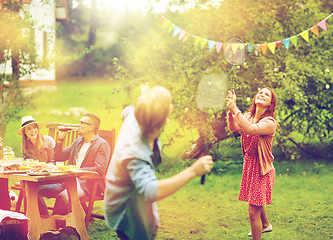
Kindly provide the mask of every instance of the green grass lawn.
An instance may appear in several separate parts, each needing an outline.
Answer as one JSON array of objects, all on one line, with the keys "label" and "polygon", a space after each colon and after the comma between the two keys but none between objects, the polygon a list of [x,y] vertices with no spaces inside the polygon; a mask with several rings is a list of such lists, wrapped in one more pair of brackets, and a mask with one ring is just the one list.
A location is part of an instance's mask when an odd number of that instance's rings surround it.
[{"label": "green grass lawn", "polygon": [[[175,194],[158,202],[160,217],[160,228],[156,239],[251,239],[246,235],[250,230],[250,225],[248,219],[248,206],[246,202],[237,201],[241,178],[241,169],[235,169],[220,175],[209,175],[204,186],[200,185],[200,178],[195,179]],[[277,175],[273,192],[273,204],[267,208],[269,218],[274,228],[273,232],[264,234],[263,239],[301,240],[306,239],[333,239],[332,221],[333,215],[332,207],[333,179],[332,173],[333,163],[314,163],[314,159],[310,161],[287,162],[275,160]],[[136,88],[129,99],[127,93],[119,89],[120,83],[102,82],[93,82],[59,82],[57,90],[52,92],[40,91],[34,94],[33,104],[30,108],[23,111],[21,115],[32,115],[38,120],[47,122],[60,122],[77,123],[81,116],[77,116],[70,109],[74,107],[83,108],[99,115],[102,120],[101,129],[116,128],[117,133],[121,125],[120,115],[124,105],[133,104],[138,92]],[[165,161],[177,161],[177,158],[196,137],[195,132],[184,132],[184,137],[164,149],[166,156]],[[8,124],[3,146],[9,145],[13,148],[17,156],[20,156],[21,137],[16,132],[20,125],[20,119],[13,120]],[[89,225],[88,232],[91,239],[115,239],[115,232],[109,229],[103,220],[97,220]],[[175,121],[170,121],[161,137],[162,143],[166,143],[173,132],[178,126]],[[167,169],[170,165],[162,163],[163,172],[158,174],[160,179],[178,171],[179,166],[174,169]],[[103,203],[97,203],[94,209],[103,214]],[[42,131],[47,134],[47,130],[43,127]],[[234,150],[241,152],[241,148]]]},{"label": "green grass lawn", "polygon": [[[60,82],[58,82],[56,91],[49,91],[41,90],[37,91],[32,94],[33,100],[29,108],[24,109],[21,113],[22,116],[31,115],[38,121],[42,121],[46,124],[52,122],[78,123],[83,114],[77,115],[75,109],[83,109],[86,111],[96,113],[101,119],[101,124],[100,129],[110,129],[115,128],[117,134],[121,126],[121,113],[124,106],[133,105],[139,93],[140,86],[136,86],[132,91],[130,97],[121,87],[121,83],[112,81],[100,81]],[[22,137],[16,133],[21,125],[21,119],[12,119],[7,126],[4,138],[4,146],[8,146],[12,147],[17,157],[21,157],[21,147]],[[176,144],[172,145],[172,150],[167,151],[169,157],[175,157],[183,152],[185,148],[189,146],[189,141],[195,141],[197,135],[196,131],[182,133],[185,137],[182,139],[176,139]],[[168,143],[168,139],[173,131],[178,128],[178,124],[171,119],[169,123],[165,128],[165,133],[161,137],[162,142]],[[49,129],[43,127],[41,130],[42,133],[47,134]]]},{"label": "green grass lawn", "polygon": [[[239,239],[251,239],[246,235],[250,230],[250,225],[248,219],[248,204],[237,200],[242,172],[236,173],[227,173],[223,175],[208,175],[205,185],[201,186],[199,178],[195,179],[175,194],[158,202],[160,218],[160,227],[156,239],[217,239],[228,239],[232,240]],[[275,162],[277,174],[273,194],[273,204],[267,207],[268,216],[273,228],[273,232],[263,234],[262,239],[269,240],[329,239],[333,239],[333,229],[331,225],[333,220],[333,202],[332,193],[333,180],[332,173],[333,163],[324,163],[325,167],[321,168],[318,173],[316,165],[312,162],[295,163],[285,162]],[[93,239],[117,239],[114,232],[107,227],[104,221],[97,220],[89,225],[89,236]],[[97,205],[97,211],[103,212],[102,204]]]}]

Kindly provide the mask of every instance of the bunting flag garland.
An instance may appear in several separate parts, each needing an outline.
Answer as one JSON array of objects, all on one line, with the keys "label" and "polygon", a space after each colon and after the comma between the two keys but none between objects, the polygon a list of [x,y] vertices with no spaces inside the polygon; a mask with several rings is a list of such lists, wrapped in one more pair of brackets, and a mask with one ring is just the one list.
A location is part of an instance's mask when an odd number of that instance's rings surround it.
[{"label": "bunting flag garland", "polygon": [[[310,31],[319,38],[320,33],[318,27],[324,31],[327,31],[327,21],[333,14],[332,12],[331,14],[317,24],[305,30],[300,33],[293,36],[288,37],[282,40],[275,41],[268,43],[255,44],[247,43],[246,44],[247,49],[250,54],[254,52],[257,57],[260,51],[265,57],[268,48],[272,54],[275,54],[276,50],[280,48],[282,44],[288,51],[290,47],[290,43],[295,47],[297,47],[298,41],[300,35],[304,41],[309,42],[309,31]],[[203,49],[208,46],[209,51],[211,51],[215,48],[217,53],[221,53],[220,52],[223,46],[224,47],[225,43],[218,41],[210,40],[199,37],[187,32],[179,27],[172,23],[162,15],[160,15],[158,23],[162,24],[162,28],[168,28],[168,32],[171,33],[171,31],[174,38],[178,35],[178,40],[187,41],[190,37],[194,37],[194,46]],[[232,51],[235,52],[240,47],[236,44],[232,46]]]},{"label": "bunting flag garland", "polygon": [[291,37],[290,36],[290,41],[296,48],[297,46],[298,36],[296,35]]},{"label": "bunting flag garland", "polygon": [[248,52],[253,52],[254,46],[255,45],[248,44]]},{"label": "bunting flag garland", "polygon": [[287,50],[288,48],[289,50],[290,40],[289,38],[288,38],[286,39],[285,40],[284,38],[283,43]]},{"label": "bunting flag garland", "polygon": [[264,56],[266,54],[267,48],[267,44],[259,44],[261,50]]},{"label": "bunting flag garland", "polygon": [[209,41],[205,39],[201,39],[200,44],[201,49],[203,49],[207,43]]},{"label": "bunting flag garland", "polygon": [[[323,30],[327,31],[326,25],[326,21],[324,20],[322,21],[319,23],[318,22],[318,26],[322,28]],[[331,13],[330,17],[332,15]]]},{"label": "bunting flag garland", "polygon": [[268,46],[269,50],[273,53],[271,54],[275,54],[276,42],[270,42],[272,43],[268,43]]},{"label": "bunting flag garland", "polygon": [[173,33],[173,37],[174,37],[179,33],[181,29],[179,27],[175,26],[174,29]]},{"label": "bunting flag garland", "polygon": [[186,32],[185,31],[181,29],[179,33],[179,40],[183,39],[185,35]]},{"label": "bunting flag garland", "polygon": [[185,35],[183,39],[183,42],[187,41],[190,35],[189,33],[185,32]]},{"label": "bunting flag garland", "polygon": [[280,41],[277,41],[276,43],[276,47],[279,49],[282,43],[281,39]]},{"label": "bunting flag garland", "polygon": [[308,43],[309,41],[309,32],[307,31],[305,31],[299,34],[304,38],[304,41],[305,39]]},{"label": "bunting flag garland", "polygon": [[158,21],[159,24],[163,23],[164,19],[164,18],[161,14],[159,17],[159,23]]},{"label": "bunting flag garland", "polygon": [[310,29],[315,35],[319,37],[319,34],[318,25],[316,25],[310,28]]},{"label": "bunting flag garland", "polygon": [[198,46],[201,40],[199,37],[195,37],[194,44],[196,47]]},{"label": "bunting flag garland", "polygon": [[219,53],[223,45],[224,44],[220,42],[216,42],[215,45],[216,45],[216,49],[217,53]]}]

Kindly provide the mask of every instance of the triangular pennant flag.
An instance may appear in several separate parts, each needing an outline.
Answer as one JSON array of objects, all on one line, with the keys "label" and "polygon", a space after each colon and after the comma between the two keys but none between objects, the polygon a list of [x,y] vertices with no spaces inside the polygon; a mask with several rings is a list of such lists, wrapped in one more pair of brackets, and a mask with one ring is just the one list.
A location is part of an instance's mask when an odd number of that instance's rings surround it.
[{"label": "triangular pennant flag", "polygon": [[163,23],[164,19],[165,20],[164,16],[160,15],[159,18],[159,23],[158,21],[159,24]]},{"label": "triangular pennant flag", "polygon": [[206,39],[201,39],[200,44],[201,49],[203,49],[207,43],[209,41]]},{"label": "triangular pennant flag", "polygon": [[297,44],[298,36],[296,35],[291,37],[290,36],[290,40],[292,44],[296,47],[297,47]]},{"label": "triangular pennant flag", "polygon": [[215,45],[215,41],[209,40],[208,39],[208,44],[210,52],[214,47]]},{"label": "triangular pennant flag", "polygon": [[196,36],[195,37],[194,45],[197,47],[199,44],[201,40],[201,38]]},{"label": "triangular pennant flag", "polygon": [[254,45],[249,44],[248,47],[248,52],[253,52],[254,46]]},{"label": "triangular pennant flag", "polygon": [[170,22],[170,20],[169,22],[166,18],[165,21],[163,23],[162,28],[165,28],[169,26]]},{"label": "triangular pennant flag", "polygon": [[283,44],[285,45],[286,49],[289,49],[290,41],[290,40],[291,39],[287,38],[283,40]]},{"label": "triangular pennant flag", "polygon": [[259,55],[258,50],[260,49],[260,45],[258,43],[255,48],[255,53],[257,57]]},{"label": "triangular pennant flag", "polygon": [[223,43],[221,42],[216,42],[215,46],[216,44],[216,49],[217,53],[219,53],[223,45]]},{"label": "triangular pennant flag", "polygon": [[267,44],[260,44],[260,48],[264,56],[265,56],[267,49]]},{"label": "triangular pennant flag", "polygon": [[174,37],[180,32],[180,28],[177,26],[174,27],[173,37]]},{"label": "triangular pennant flag", "polygon": [[276,47],[279,49],[282,43],[282,41],[280,40],[276,42]]},{"label": "triangular pennant flag", "polygon": [[268,46],[268,47],[273,54],[275,54],[276,43],[275,42],[272,42],[267,44]]},{"label": "triangular pennant flag", "polygon": [[318,25],[316,25],[310,28],[310,29],[313,33],[319,37],[319,34]]},{"label": "triangular pennant flag", "polygon": [[300,34],[308,43],[309,41],[309,34],[307,29],[306,31],[304,31],[301,33]]},{"label": "triangular pennant flag", "polygon": [[243,50],[246,46],[245,47],[246,42],[245,44],[239,43],[238,45],[240,50]]},{"label": "triangular pennant flag", "polygon": [[318,26],[322,28],[323,30],[327,31],[326,22],[327,21],[323,20],[319,23],[318,22]]},{"label": "triangular pennant flag", "polygon": [[168,28],[168,32],[170,32],[174,30],[175,26],[175,25],[171,23]]},{"label": "triangular pennant flag", "polygon": [[226,44],[226,43],[223,43],[223,49],[225,52]]},{"label": "triangular pennant flag", "polygon": [[183,40],[183,42],[187,41],[190,35],[189,33],[185,32],[185,35],[182,40]]},{"label": "triangular pennant flag", "polygon": [[179,33],[179,40],[183,39],[184,35],[185,37],[186,32],[185,31],[181,29]]}]

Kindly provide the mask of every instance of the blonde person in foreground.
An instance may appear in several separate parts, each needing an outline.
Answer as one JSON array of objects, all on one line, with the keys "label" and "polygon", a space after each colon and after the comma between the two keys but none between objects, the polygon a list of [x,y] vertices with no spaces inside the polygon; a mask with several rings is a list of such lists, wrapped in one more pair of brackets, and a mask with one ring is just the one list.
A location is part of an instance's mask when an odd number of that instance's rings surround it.
[{"label": "blonde person in foreground", "polygon": [[156,201],[160,200],[171,195],[194,178],[210,172],[213,164],[212,157],[207,155],[200,158],[189,167],[178,174],[169,178],[158,180],[155,174],[155,169],[161,161],[161,147],[159,138],[164,126],[168,121],[172,110],[172,98],[170,92],[163,87],[158,86],[153,88],[144,88],[135,105],[125,108],[122,114],[123,123],[119,133],[115,148],[107,174],[106,179],[106,187],[104,204],[106,221],[109,227],[117,231],[119,239],[144,240],[155,239],[159,223],[159,219],[157,210]]},{"label": "blonde person in foreground", "polygon": [[272,231],[272,226],[267,217],[266,206],[272,203],[271,198],[275,177],[275,169],[273,165],[272,145],[277,125],[274,115],[276,104],[276,97],[273,91],[269,88],[263,88],[254,96],[252,105],[248,111],[244,114],[237,108],[236,101],[236,93],[229,90],[226,103],[228,110],[228,126],[231,131],[237,131],[241,132],[243,157],[244,157],[242,179],[240,192],[238,200],[249,202],[249,216],[251,227],[251,231],[248,235],[255,240],[261,239],[262,232],[267,232]]}]

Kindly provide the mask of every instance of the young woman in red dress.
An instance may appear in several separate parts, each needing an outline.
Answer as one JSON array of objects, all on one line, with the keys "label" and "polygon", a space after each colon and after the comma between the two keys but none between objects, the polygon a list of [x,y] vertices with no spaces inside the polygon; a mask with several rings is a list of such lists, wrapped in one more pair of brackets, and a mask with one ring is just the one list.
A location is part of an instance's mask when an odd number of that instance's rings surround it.
[{"label": "young woman in red dress", "polygon": [[266,205],[272,204],[271,197],[275,176],[275,169],[273,165],[272,145],[277,125],[274,115],[276,104],[276,97],[273,91],[269,88],[263,88],[255,95],[251,108],[243,115],[236,105],[236,95],[234,91],[229,91],[226,104],[229,110],[228,115],[228,126],[231,131],[240,131],[242,139],[242,148],[244,160],[243,165],[243,170],[239,200],[249,202],[249,216],[251,227],[251,231],[248,235],[255,240],[261,239],[262,232],[267,232],[272,231],[272,226],[267,218]]}]

